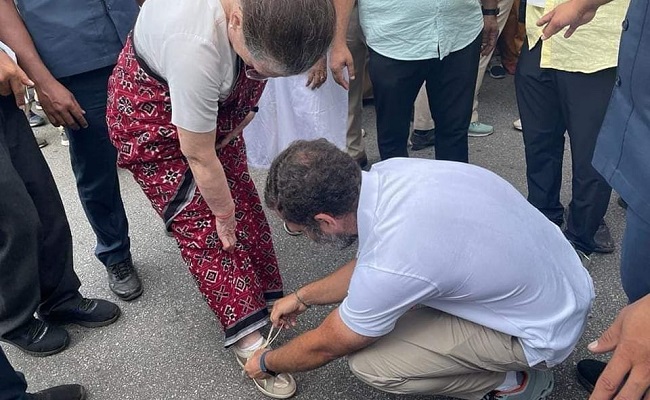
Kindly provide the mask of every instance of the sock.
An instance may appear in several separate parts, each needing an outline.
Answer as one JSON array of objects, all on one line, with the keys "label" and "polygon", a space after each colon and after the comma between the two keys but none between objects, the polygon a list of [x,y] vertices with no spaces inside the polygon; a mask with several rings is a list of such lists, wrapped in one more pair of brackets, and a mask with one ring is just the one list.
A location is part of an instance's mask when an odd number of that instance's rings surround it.
[{"label": "sock", "polygon": [[509,371],[506,373],[506,377],[503,383],[494,390],[501,391],[509,391],[513,390],[517,388],[522,384],[523,380],[523,374],[519,372],[515,371]]},{"label": "sock", "polygon": [[264,339],[263,337],[260,337],[256,342],[246,347],[241,347],[237,345],[238,348],[243,351],[251,351],[256,349],[263,345]]}]

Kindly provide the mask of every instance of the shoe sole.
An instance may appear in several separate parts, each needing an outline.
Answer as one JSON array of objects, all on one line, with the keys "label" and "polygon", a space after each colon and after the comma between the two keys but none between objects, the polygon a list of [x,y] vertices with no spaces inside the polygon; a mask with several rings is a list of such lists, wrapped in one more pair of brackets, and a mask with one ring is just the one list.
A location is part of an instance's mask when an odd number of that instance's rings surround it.
[{"label": "shoe sole", "polygon": [[548,396],[552,393],[554,386],[554,379],[551,375],[551,379],[548,382],[547,386],[545,388],[541,389],[541,391],[538,396],[530,400],[546,400]]},{"label": "shoe sole", "polygon": [[[271,393],[265,390],[257,381],[258,380],[253,379],[253,381],[260,392],[269,397],[279,399],[286,399],[291,397],[295,395],[296,390],[289,394],[283,395],[279,395]],[[245,366],[244,364],[246,360],[242,360],[240,356],[235,352],[235,357],[238,364],[239,364],[243,370]],[[296,386],[295,381],[291,375],[291,378],[294,382],[294,386]]]},{"label": "shoe sole", "polygon": [[107,326],[113,324],[121,315],[121,311],[118,307],[118,311],[115,316],[114,316],[108,320],[95,322],[93,321],[66,320],[62,320],[42,319],[45,321],[52,324],[59,325],[66,325],[73,324],[88,328],[95,328]]},{"label": "shoe sole", "polygon": [[130,301],[134,300],[139,297],[143,294],[143,288],[141,285],[139,289],[131,294],[126,296],[122,296],[114,292],[113,293],[120,299],[124,301]]},{"label": "shoe sole", "polygon": [[503,75],[494,75],[490,73],[489,72],[489,76],[494,79],[503,79],[507,76],[505,74]]},{"label": "shoe sole", "polygon": [[610,254],[614,252],[615,251],[615,247],[608,248],[602,247],[596,247],[595,249],[594,247],[593,253],[606,254]]},{"label": "shoe sole", "polygon": [[492,131],[488,133],[468,133],[468,136],[471,137],[486,137],[491,135],[495,132],[493,131]]},{"label": "shoe sole", "polygon": [[9,344],[15,347],[21,351],[31,356],[36,357],[45,357],[53,355],[61,352],[66,349],[69,345],[70,340],[67,336],[63,344],[63,345],[58,348],[49,351],[41,352],[36,352],[28,350],[19,346],[12,342],[5,340],[1,340],[1,341]]},{"label": "shoe sole", "polygon": [[79,399],[80,400],[86,400],[87,398],[87,392],[83,386],[81,388],[81,395]]}]

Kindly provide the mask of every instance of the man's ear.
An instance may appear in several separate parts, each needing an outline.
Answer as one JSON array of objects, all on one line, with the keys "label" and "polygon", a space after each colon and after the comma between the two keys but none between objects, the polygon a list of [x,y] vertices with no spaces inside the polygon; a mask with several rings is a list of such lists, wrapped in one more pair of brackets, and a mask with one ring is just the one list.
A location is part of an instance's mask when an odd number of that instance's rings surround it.
[{"label": "man's ear", "polygon": [[319,213],[314,216],[314,218],[318,223],[322,232],[327,233],[332,233],[336,232],[340,230],[342,224],[340,220],[328,214],[324,213]]}]

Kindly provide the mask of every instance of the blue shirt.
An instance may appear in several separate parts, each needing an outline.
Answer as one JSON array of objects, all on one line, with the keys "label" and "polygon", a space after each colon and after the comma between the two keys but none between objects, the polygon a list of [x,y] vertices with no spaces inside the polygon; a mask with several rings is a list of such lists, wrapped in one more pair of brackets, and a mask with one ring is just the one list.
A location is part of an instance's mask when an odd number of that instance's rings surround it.
[{"label": "blue shirt", "polygon": [[650,224],[650,51],[650,3],[646,0],[631,0],[626,19],[623,22],[623,33],[619,52],[618,75],[606,115],[598,138],[593,161],[594,166],[637,214]]},{"label": "blue shirt", "polygon": [[40,56],[49,71],[57,78],[79,74],[115,64],[118,56],[124,45],[128,34],[133,27],[139,10],[135,0],[16,0],[16,5]]},{"label": "blue shirt", "polygon": [[421,60],[437,58],[441,59],[453,52],[464,48],[474,41],[483,29],[483,18],[479,0],[410,0],[406,1],[388,0],[358,0],[358,6],[360,22],[369,47],[383,56],[399,60]]}]

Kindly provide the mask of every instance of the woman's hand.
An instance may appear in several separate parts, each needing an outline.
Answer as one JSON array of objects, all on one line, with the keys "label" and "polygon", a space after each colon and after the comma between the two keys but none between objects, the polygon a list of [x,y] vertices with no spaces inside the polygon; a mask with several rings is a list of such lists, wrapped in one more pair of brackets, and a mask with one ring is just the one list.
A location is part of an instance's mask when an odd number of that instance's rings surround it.
[{"label": "woman's hand", "polygon": [[239,126],[238,126],[216,145],[217,150],[222,148],[229,144],[231,141],[241,134],[246,126],[252,121],[256,114],[256,111],[250,111],[249,113],[242,122]]},{"label": "woman's hand", "polygon": [[323,56],[308,72],[308,78],[306,86],[313,90],[319,88],[326,82],[327,78],[327,57]]},{"label": "woman's hand", "polygon": [[232,211],[225,215],[215,215],[216,224],[216,228],[218,236],[222,243],[224,250],[229,251],[233,251],[237,242],[236,231],[235,206],[233,205]]}]

